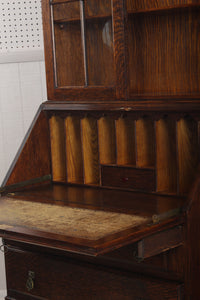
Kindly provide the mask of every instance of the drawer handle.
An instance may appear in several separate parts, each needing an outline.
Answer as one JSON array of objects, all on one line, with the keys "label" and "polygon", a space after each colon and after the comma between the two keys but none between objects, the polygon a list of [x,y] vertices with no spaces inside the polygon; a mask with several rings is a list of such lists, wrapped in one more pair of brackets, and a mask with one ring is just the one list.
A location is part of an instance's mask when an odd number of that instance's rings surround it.
[{"label": "drawer handle", "polygon": [[129,178],[127,177],[122,177],[121,180],[123,182],[128,182]]},{"label": "drawer handle", "polygon": [[26,287],[28,291],[31,291],[34,287],[34,285],[35,273],[31,271],[29,271],[28,274],[28,278],[26,282]]}]

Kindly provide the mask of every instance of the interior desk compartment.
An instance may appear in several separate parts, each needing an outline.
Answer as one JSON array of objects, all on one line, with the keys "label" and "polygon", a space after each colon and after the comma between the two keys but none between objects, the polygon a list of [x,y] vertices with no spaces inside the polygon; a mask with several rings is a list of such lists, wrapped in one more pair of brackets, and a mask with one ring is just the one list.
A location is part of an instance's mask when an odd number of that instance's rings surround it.
[{"label": "interior desk compartment", "polygon": [[[168,299],[172,300],[183,299],[181,296],[181,286],[179,283],[152,279],[145,277],[137,277],[132,273],[118,269],[106,267],[69,258],[62,258],[51,255],[39,254],[35,252],[30,252],[12,248],[8,248],[8,252],[6,254],[8,298],[20,300],[29,299],[46,299],[53,300],[57,299],[62,300],[71,299],[75,300],[84,299],[104,300],[113,299],[118,300],[122,299],[139,300],[153,300]],[[27,283],[30,271],[34,276],[32,289],[28,290]]]},{"label": "interior desk compartment", "polygon": [[155,170],[152,168],[147,168],[143,169],[131,167],[111,166],[102,165],[101,168],[101,173],[102,185],[105,186],[127,188],[146,191],[155,191],[156,189],[156,181]]}]

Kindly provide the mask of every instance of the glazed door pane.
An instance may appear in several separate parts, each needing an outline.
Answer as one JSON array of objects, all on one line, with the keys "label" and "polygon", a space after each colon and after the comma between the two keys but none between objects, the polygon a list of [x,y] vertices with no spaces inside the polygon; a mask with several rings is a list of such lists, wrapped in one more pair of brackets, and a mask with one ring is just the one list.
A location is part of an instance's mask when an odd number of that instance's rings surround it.
[{"label": "glazed door pane", "polygon": [[114,85],[114,66],[113,43],[112,13],[111,10],[111,0],[86,0],[85,3],[86,25],[86,37],[88,64],[88,84],[91,86],[109,86]]},{"label": "glazed door pane", "polygon": [[54,57],[55,81],[57,87],[68,86],[82,86],[85,84],[84,65],[84,59],[83,44],[81,26],[80,4],[79,0],[74,2],[69,2],[58,4],[52,6],[53,15],[54,31],[54,48],[55,52]]},{"label": "glazed door pane", "polygon": [[54,59],[55,81],[56,87],[76,87],[99,86],[110,86],[114,85],[114,68],[113,33],[112,23],[111,0],[87,0],[69,1],[54,1],[52,7],[52,11],[54,34]]}]

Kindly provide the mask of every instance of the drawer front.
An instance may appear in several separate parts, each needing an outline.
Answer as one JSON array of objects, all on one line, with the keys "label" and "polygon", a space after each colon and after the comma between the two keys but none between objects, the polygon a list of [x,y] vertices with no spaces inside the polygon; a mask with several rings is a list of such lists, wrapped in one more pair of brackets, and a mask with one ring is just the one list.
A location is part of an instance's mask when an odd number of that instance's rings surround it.
[{"label": "drawer front", "polygon": [[101,167],[101,171],[102,185],[104,186],[119,187],[132,189],[146,191],[155,191],[156,187],[156,181],[155,170],[151,169],[142,169],[126,167],[107,166],[103,166]]},{"label": "drawer front", "polygon": [[144,259],[159,254],[168,250],[171,249],[175,248],[181,245],[183,245],[183,227],[181,226],[174,227],[174,228],[157,233],[153,235],[149,236],[138,242],[137,253],[138,258],[143,260]]},{"label": "drawer front", "polygon": [[122,264],[128,266],[133,269],[137,272],[143,272],[143,274],[153,274],[157,273],[157,276],[160,277],[162,272],[162,277],[167,279],[171,278],[171,279],[180,281],[183,280],[186,268],[186,250],[184,242],[184,226],[176,226],[176,227],[156,233],[145,237],[137,242],[127,245],[106,254],[104,255],[110,258],[115,259]]},{"label": "drawer front", "polygon": [[[74,260],[57,258],[54,256],[46,256],[30,252],[17,251],[10,249],[6,254],[6,269],[7,275],[8,297],[12,297],[21,300],[27,295],[27,299],[37,298],[41,299],[64,300],[68,299],[72,300],[86,299],[103,300],[130,300],[163,300],[167,299],[173,300],[181,299],[180,292],[180,288],[178,284],[149,279],[144,277],[136,277],[130,272],[121,271],[110,268]],[[29,271],[34,272],[34,284],[33,289],[28,290],[26,286]]]}]

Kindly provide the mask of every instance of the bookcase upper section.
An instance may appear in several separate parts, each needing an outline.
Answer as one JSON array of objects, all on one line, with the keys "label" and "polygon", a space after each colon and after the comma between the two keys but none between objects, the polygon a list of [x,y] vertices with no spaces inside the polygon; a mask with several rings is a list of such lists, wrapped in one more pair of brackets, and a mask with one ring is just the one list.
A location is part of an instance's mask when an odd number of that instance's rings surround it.
[{"label": "bookcase upper section", "polygon": [[199,15],[200,1],[186,0],[182,1],[176,0],[167,1],[107,0],[100,1],[94,0],[42,0],[47,82],[49,100],[110,100],[159,99],[198,99],[200,95],[200,69],[199,56],[200,50],[199,27]]}]

